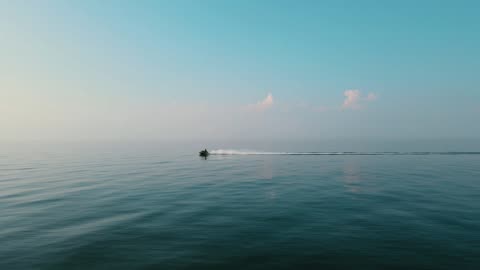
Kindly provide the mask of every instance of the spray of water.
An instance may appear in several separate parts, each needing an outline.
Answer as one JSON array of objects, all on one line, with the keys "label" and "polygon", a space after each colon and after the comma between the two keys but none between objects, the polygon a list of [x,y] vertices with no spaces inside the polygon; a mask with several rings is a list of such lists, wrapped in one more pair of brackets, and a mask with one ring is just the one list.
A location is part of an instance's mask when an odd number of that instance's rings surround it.
[{"label": "spray of water", "polygon": [[216,155],[480,155],[480,152],[271,152],[247,150],[223,149],[211,150],[209,154]]}]

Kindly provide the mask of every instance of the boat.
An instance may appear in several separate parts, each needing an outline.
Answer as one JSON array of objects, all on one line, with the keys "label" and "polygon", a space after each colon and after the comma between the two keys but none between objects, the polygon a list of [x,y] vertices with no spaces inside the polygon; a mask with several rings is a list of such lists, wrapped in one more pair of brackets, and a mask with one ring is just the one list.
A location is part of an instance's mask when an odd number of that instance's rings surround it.
[{"label": "boat", "polygon": [[204,157],[206,158],[209,154],[209,153],[206,148],[205,150],[203,150],[199,152],[199,156]]}]

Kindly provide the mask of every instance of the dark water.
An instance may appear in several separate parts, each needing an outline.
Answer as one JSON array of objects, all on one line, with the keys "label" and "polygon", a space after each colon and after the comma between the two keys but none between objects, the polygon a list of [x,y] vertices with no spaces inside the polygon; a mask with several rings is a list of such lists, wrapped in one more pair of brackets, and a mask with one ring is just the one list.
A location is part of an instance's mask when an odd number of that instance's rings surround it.
[{"label": "dark water", "polygon": [[182,149],[171,145],[167,147],[11,147],[0,152],[0,269],[480,269],[480,153],[447,154],[357,155],[213,155],[207,160],[200,159],[192,149]]}]

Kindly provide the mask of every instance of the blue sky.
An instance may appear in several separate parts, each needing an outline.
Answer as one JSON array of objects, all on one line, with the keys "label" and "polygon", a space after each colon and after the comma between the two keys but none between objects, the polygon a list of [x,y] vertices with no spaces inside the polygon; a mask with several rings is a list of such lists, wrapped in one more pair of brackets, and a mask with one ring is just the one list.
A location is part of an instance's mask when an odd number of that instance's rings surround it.
[{"label": "blue sky", "polygon": [[[2,39],[0,46],[0,71],[3,78],[0,82],[0,124],[3,130],[0,139],[105,139],[240,138],[305,138],[320,139],[341,137],[406,138],[480,137],[480,126],[475,124],[480,113],[480,63],[479,4],[475,1],[41,1],[2,1],[0,5],[0,31]],[[206,130],[198,131],[198,125],[207,126]]]}]

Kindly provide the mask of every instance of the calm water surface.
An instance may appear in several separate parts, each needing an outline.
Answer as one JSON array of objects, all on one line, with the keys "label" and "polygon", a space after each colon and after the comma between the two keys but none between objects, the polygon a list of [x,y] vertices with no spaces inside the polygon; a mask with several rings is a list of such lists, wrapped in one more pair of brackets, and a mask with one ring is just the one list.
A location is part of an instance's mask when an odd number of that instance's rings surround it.
[{"label": "calm water surface", "polygon": [[170,147],[65,147],[5,148],[0,155],[0,269],[396,269],[480,269],[480,155],[327,155],[323,156],[293,155],[215,155],[204,161],[196,156],[196,150]]}]

